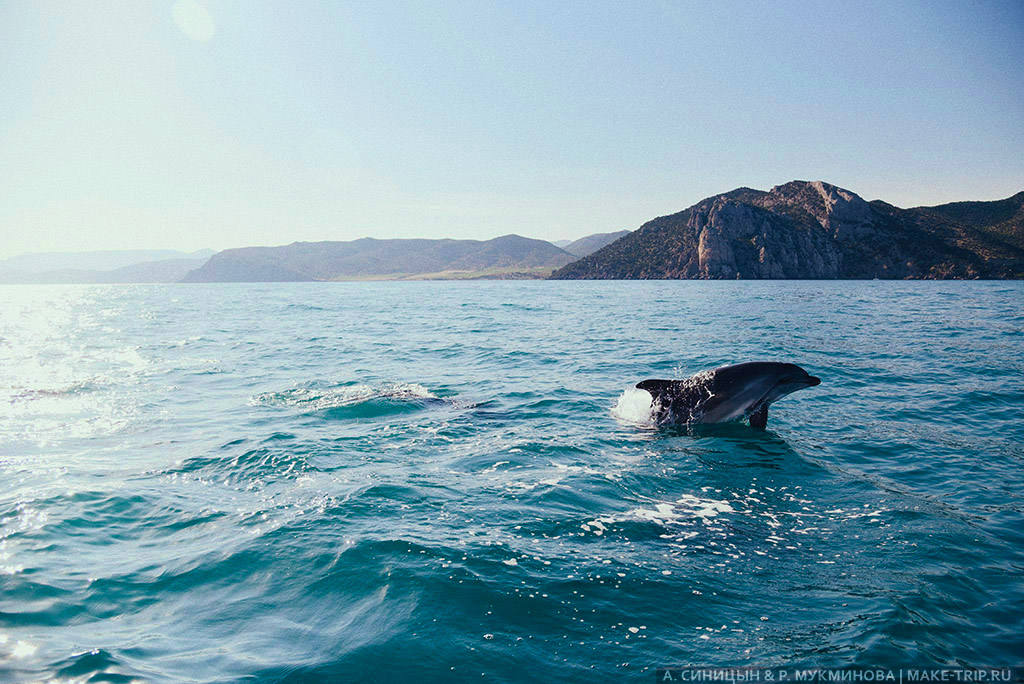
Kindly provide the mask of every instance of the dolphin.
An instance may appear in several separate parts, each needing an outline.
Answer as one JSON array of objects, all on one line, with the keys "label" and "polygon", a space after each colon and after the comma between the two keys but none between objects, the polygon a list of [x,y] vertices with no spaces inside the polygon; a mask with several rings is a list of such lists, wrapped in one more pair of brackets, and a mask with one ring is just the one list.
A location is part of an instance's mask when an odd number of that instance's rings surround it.
[{"label": "dolphin", "polygon": [[684,380],[649,379],[636,384],[636,388],[649,392],[653,398],[657,423],[707,424],[719,423],[748,418],[752,427],[766,429],[769,404],[795,391],[819,385],[821,380],[795,364],[771,362],[748,362],[705,371]]}]

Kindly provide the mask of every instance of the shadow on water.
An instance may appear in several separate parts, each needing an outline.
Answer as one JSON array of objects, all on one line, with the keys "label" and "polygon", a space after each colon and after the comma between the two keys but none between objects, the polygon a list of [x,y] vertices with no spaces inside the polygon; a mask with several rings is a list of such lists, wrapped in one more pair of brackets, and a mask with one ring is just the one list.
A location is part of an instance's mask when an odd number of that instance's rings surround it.
[{"label": "shadow on water", "polygon": [[685,454],[696,458],[707,467],[756,468],[782,469],[788,463],[806,460],[780,434],[773,431],[753,428],[743,423],[734,422],[724,424],[683,426],[679,425],[665,426],[650,434],[649,446],[669,457]]}]

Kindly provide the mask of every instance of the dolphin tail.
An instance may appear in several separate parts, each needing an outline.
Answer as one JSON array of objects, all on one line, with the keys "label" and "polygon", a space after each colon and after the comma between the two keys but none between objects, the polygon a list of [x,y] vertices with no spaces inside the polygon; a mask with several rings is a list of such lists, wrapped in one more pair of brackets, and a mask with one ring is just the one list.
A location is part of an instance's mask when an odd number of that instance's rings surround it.
[{"label": "dolphin tail", "polygon": [[750,414],[749,419],[749,426],[760,429],[766,429],[768,414],[768,405],[763,403],[760,407]]}]

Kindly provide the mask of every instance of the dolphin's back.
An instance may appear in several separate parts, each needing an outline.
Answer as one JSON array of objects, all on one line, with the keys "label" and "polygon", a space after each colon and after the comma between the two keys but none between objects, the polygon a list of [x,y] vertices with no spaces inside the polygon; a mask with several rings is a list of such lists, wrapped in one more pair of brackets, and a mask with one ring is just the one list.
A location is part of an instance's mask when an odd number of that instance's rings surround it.
[{"label": "dolphin's back", "polygon": [[648,379],[636,384],[636,388],[649,392],[653,396],[658,422],[693,423],[715,423],[750,417],[752,425],[763,428],[766,424],[768,405],[777,399],[798,389],[817,385],[820,381],[795,364],[774,362],[747,362],[704,371],[684,380]]}]

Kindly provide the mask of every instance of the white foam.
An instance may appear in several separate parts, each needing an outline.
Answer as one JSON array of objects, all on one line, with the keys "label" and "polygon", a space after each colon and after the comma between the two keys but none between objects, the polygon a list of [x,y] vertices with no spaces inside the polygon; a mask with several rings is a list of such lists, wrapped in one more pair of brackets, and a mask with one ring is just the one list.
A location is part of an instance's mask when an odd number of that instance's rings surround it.
[{"label": "white foam", "polygon": [[728,502],[702,498],[691,495],[685,494],[676,501],[683,506],[689,508],[692,515],[699,518],[707,519],[715,517],[721,513],[732,512],[735,510]]},{"label": "white foam", "polygon": [[11,657],[18,659],[30,657],[30,656],[34,655],[38,648],[37,645],[20,639],[14,646],[11,652]]},{"label": "white foam", "polygon": [[636,425],[647,426],[655,425],[655,413],[658,407],[651,394],[645,390],[634,388],[629,388],[623,391],[616,404],[611,410],[612,415],[619,420]]},{"label": "white foam", "polygon": [[[580,526],[585,530],[601,536],[608,530],[608,526],[623,522],[634,521],[642,521],[651,522],[665,527],[692,524],[696,519],[706,524],[721,514],[735,512],[735,510],[728,502],[685,494],[673,502],[657,502],[652,509],[638,507],[622,513],[599,517]],[[681,538],[690,538],[697,534],[693,532],[683,532]]]}]

